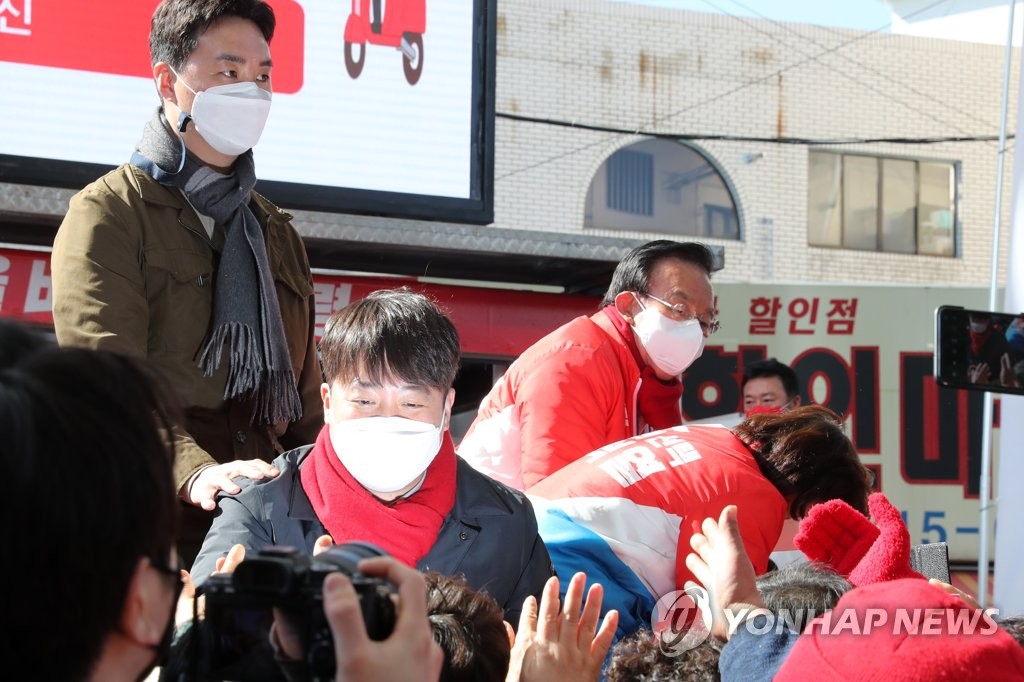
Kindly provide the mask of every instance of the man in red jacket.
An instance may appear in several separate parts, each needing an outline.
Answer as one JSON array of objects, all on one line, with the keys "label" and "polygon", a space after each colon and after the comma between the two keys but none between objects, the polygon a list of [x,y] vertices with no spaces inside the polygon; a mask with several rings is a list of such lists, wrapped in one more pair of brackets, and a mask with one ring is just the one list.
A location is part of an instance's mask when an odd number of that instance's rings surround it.
[{"label": "man in red jacket", "polygon": [[701,354],[705,338],[717,330],[715,301],[710,279],[714,260],[712,252],[703,244],[658,240],[633,249],[619,262],[597,314],[575,319],[530,346],[510,367],[482,403],[477,416],[460,445],[459,454],[479,470],[514,488],[524,489],[597,448],[638,434],[681,424],[681,373]]}]

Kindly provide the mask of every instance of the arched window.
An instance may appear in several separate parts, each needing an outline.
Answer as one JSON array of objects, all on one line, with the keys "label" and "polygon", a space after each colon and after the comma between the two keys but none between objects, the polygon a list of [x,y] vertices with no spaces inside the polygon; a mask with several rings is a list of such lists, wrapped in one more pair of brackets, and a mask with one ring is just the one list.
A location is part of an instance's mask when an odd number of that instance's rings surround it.
[{"label": "arched window", "polygon": [[721,173],[703,153],[684,143],[663,139],[649,139],[621,148],[609,156],[595,174],[587,194],[584,223],[584,228],[642,232],[656,232],[682,236],[740,239],[739,217],[732,193]]}]

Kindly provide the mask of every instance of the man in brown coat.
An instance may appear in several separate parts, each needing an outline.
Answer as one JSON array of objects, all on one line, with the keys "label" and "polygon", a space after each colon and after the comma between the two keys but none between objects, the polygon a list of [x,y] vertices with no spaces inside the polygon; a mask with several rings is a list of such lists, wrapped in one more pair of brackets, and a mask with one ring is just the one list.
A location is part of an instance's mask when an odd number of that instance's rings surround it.
[{"label": "man in brown coat", "polygon": [[278,453],[313,441],[323,421],[318,390],[322,380],[313,330],[314,305],[311,275],[303,244],[290,223],[291,217],[252,190],[255,178],[251,148],[259,138],[271,104],[271,66],[269,44],[276,23],[271,8],[260,0],[164,0],[154,14],[150,39],[154,81],[162,102],[143,132],[132,159],[75,195],[53,245],[54,326],[60,344],[99,348],[147,358],[158,369],[185,408],[185,421],[174,435],[176,451],[175,476],[180,498],[187,503],[178,548],[184,562],[191,563],[208,529],[217,491],[238,492],[232,478],[276,476],[278,472],[269,464]]}]

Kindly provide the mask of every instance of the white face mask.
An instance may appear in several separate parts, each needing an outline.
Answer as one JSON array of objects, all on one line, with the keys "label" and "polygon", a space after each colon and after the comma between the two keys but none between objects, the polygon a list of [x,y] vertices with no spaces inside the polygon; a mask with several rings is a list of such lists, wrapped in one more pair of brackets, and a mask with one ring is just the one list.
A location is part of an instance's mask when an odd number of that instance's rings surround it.
[{"label": "white face mask", "polygon": [[652,307],[647,307],[634,317],[634,330],[654,366],[667,375],[678,376],[701,355],[704,344],[704,336],[698,320],[694,319],[683,321],[672,320]]},{"label": "white face mask", "polygon": [[347,470],[362,486],[373,492],[393,493],[409,485],[427,469],[439,451],[442,437],[442,428],[430,423],[399,417],[368,417],[343,420],[330,424],[329,434],[336,453]]},{"label": "white face mask", "polygon": [[194,122],[198,133],[217,151],[230,156],[237,156],[249,150],[258,143],[269,115],[272,96],[270,92],[262,89],[252,81],[215,86],[199,92],[194,91],[178,74],[174,72],[189,91],[195,94],[190,116]]},{"label": "white face mask", "polygon": [[975,322],[977,321],[970,321],[970,327],[971,331],[977,334],[984,333],[988,329],[989,323],[985,321]]}]

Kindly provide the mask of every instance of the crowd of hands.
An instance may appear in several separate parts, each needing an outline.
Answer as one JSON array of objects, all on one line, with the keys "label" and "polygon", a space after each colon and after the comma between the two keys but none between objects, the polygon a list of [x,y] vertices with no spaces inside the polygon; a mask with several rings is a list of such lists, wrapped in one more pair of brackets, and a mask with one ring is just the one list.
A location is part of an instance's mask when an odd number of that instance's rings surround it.
[{"label": "crowd of hands", "polygon": [[[336,681],[354,682],[386,680],[438,680],[444,661],[443,651],[434,639],[427,614],[427,584],[422,573],[388,556],[361,560],[357,568],[364,575],[386,579],[397,587],[396,621],[391,636],[378,642],[370,638],[364,625],[359,597],[349,578],[342,571],[329,574],[323,582],[323,609],[335,643]],[[618,613],[611,609],[602,617],[603,586],[595,582],[585,591],[586,575],[579,571],[570,578],[562,603],[558,577],[548,579],[539,601],[532,595],[525,600],[516,631],[506,622],[512,644],[506,682],[570,679],[598,682],[617,629]],[[707,518],[690,540],[691,551],[685,563],[709,593],[712,612],[711,635],[725,642],[742,620],[734,614],[753,614],[765,606],[756,584],[756,573],[743,545],[738,526],[736,505],[729,505],[717,519]],[[278,620],[270,635],[275,650],[285,659],[301,659],[303,650],[297,634],[277,625],[287,621]],[[182,571],[185,586],[176,617],[178,625],[193,619],[196,595],[187,571]],[[217,573],[231,573],[244,558],[244,546],[236,545],[216,563]],[[980,608],[974,598],[949,584],[933,579],[928,582],[963,600],[970,608]],[[332,546],[330,536],[322,536],[315,545],[314,556]]]},{"label": "crowd of hands", "polygon": [[[323,609],[334,640],[337,681],[354,682],[386,680],[438,680],[445,656],[433,636],[427,613],[427,586],[423,573],[388,556],[361,560],[357,567],[363,575],[389,580],[397,590],[396,618],[392,634],[381,642],[370,639],[364,624],[359,597],[350,579],[342,572],[329,573],[323,583]],[[618,613],[610,609],[602,619],[603,586],[595,583],[585,593],[586,575],[580,571],[570,578],[562,604],[559,578],[552,576],[545,585],[539,602],[533,595],[526,597],[516,631],[506,624],[512,643],[507,682],[560,679],[597,680],[618,626]],[[286,619],[277,619],[270,634],[271,642],[280,657],[295,660],[302,659],[302,645],[296,633],[289,631]],[[183,570],[184,587],[175,619],[180,627],[203,609],[193,603],[196,596],[190,575]],[[236,544],[226,556],[217,560],[216,573],[231,573],[245,557],[244,546]],[[330,536],[322,536],[314,546],[314,556],[333,546]]]},{"label": "crowd of hands", "polygon": [[986,361],[970,365],[968,369],[969,382],[977,384],[988,384],[997,383],[1001,386],[1008,388],[1022,388],[1009,352],[1004,354],[1000,358],[1000,365],[998,369],[998,377],[993,375],[993,370]]}]

